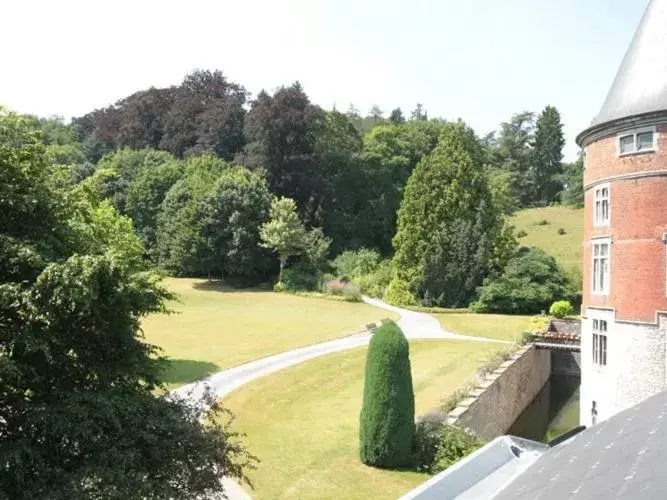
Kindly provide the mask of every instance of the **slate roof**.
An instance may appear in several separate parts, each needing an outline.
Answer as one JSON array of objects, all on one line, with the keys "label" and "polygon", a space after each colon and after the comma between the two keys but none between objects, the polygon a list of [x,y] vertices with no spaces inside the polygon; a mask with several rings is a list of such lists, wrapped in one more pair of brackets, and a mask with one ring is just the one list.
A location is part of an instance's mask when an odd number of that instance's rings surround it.
[{"label": "slate roof", "polygon": [[552,319],[547,330],[547,333],[552,334],[562,334],[574,336],[580,339],[581,331],[581,321],[579,320],[556,319]]},{"label": "slate roof", "polygon": [[582,500],[609,499],[628,500],[640,498],[644,500],[667,499],[667,391],[663,391],[639,404],[578,434],[570,441],[550,449],[542,455],[522,474],[493,498],[497,500]]},{"label": "slate roof", "polygon": [[609,122],[638,115],[667,109],[667,0],[650,0],[641,22],[627,51],[600,112],[591,124],[590,128]]}]

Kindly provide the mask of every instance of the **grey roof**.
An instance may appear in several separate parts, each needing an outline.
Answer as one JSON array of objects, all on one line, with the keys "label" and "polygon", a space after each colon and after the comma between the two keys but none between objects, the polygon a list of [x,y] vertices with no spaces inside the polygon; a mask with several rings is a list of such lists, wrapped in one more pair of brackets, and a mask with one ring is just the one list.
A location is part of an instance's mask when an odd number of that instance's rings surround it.
[{"label": "grey roof", "polygon": [[572,335],[576,336],[580,336],[581,332],[581,320],[557,319],[552,319],[549,324],[548,331],[550,333],[556,333]]},{"label": "grey roof", "polygon": [[664,391],[625,411],[605,421],[582,432],[568,442],[552,448],[542,455],[522,474],[496,496],[494,500],[518,500],[607,499],[611,498],[623,500],[638,499],[647,500],[667,498],[667,475],[664,470],[667,459],[667,391]]},{"label": "grey roof", "polygon": [[544,453],[548,449],[547,445],[541,443],[511,436],[500,436],[476,451],[403,496],[400,500],[475,500],[492,498],[495,493],[515,477],[520,474]]},{"label": "grey roof", "polygon": [[667,0],[650,0],[649,4],[614,80],[603,106],[591,125],[593,127],[609,122],[638,115],[667,109]]}]

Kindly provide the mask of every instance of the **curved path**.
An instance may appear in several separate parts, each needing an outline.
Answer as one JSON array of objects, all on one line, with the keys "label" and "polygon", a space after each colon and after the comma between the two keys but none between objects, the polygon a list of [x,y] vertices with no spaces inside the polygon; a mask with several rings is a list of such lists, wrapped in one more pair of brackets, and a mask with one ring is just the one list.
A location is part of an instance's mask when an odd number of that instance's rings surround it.
[{"label": "curved path", "polygon": [[[319,356],[364,346],[368,344],[372,334],[366,331],[333,340],[298,348],[256,360],[224,370],[192,383],[180,387],[172,392],[177,395],[189,398],[199,399],[208,388],[218,398],[222,398],[241,386],[253,380]],[[380,300],[364,297],[363,301],[370,305],[397,313],[401,316],[397,322],[408,340],[424,339],[444,339],[504,343],[508,342],[493,339],[461,335],[444,330],[436,318],[428,314],[411,311],[389,305]]]},{"label": "curved path", "polygon": [[[180,397],[200,401],[205,392],[210,391],[219,399],[245,384],[253,380],[319,356],[364,346],[368,344],[373,334],[366,331],[337,339],[294,349],[250,362],[221,371],[202,379],[175,389],[171,393]],[[482,342],[509,343],[504,341],[480,337],[467,336],[445,331],[436,318],[428,314],[408,310],[389,305],[380,300],[367,297],[363,297],[364,302],[375,307],[398,313],[400,317],[397,323],[408,340],[424,339],[463,340]],[[250,497],[234,482],[225,477],[224,485],[227,496],[233,500],[249,499]]]}]

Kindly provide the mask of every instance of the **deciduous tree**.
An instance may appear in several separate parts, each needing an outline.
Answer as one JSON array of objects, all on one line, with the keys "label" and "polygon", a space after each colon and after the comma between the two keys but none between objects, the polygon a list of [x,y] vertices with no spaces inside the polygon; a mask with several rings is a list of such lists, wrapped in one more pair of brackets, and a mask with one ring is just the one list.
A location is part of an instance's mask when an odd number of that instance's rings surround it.
[{"label": "deciduous tree", "polygon": [[262,225],[260,229],[260,234],[262,242],[261,246],[275,251],[278,255],[280,263],[280,271],[278,283],[282,283],[282,273],[289,258],[303,253],[305,247],[306,231],[298,215],[296,204],[291,198],[275,198],[271,204],[270,215],[270,220]]},{"label": "deciduous tree", "polygon": [[98,204],[93,193],[82,186],[64,192],[52,181],[38,133],[26,120],[0,110],[0,471],[0,498],[24,499],[43,498],[178,498],[187,499],[221,493],[223,475],[242,478],[250,457],[229,428],[204,425],[200,420],[202,404],[156,396],[165,362],[155,347],[144,342],[139,324],[145,315],[165,311],[165,300],[173,298],[141,257],[143,250],[129,220],[118,215],[109,201]]}]

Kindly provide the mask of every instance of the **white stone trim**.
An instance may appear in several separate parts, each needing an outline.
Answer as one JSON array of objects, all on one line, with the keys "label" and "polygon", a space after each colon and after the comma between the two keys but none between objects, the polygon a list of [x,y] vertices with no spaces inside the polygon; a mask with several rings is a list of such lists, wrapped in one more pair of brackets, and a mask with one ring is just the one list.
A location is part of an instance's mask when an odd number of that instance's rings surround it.
[{"label": "white stone trim", "polygon": [[667,170],[658,170],[654,171],[650,171],[638,172],[626,174],[622,174],[614,176],[608,177],[589,183],[584,186],[584,190],[586,191],[600,184],[609,183],[613,181],[634,180],[643,178],[648,177],[662,177],[667,176]]}]

